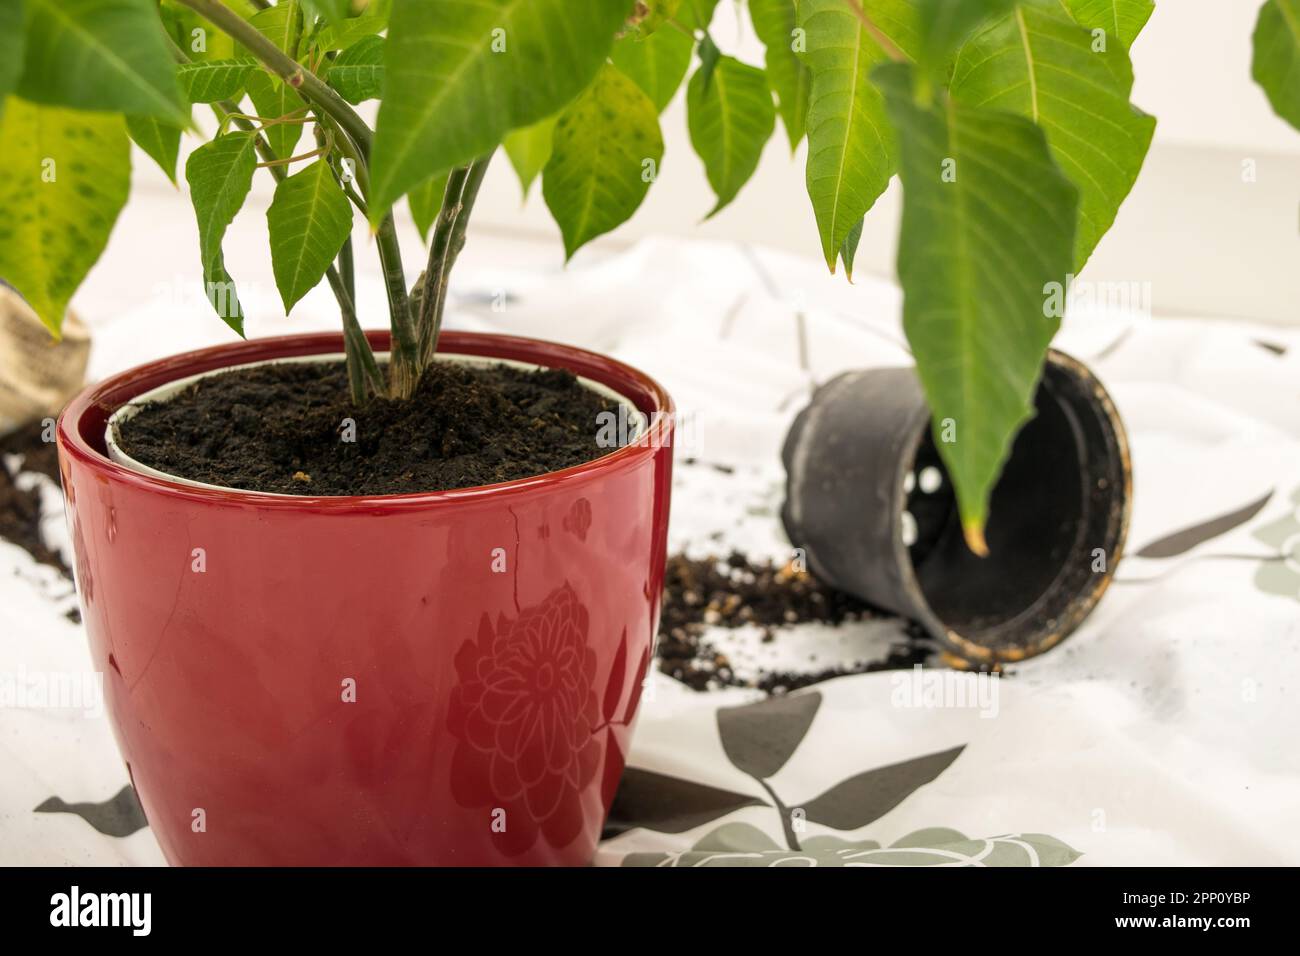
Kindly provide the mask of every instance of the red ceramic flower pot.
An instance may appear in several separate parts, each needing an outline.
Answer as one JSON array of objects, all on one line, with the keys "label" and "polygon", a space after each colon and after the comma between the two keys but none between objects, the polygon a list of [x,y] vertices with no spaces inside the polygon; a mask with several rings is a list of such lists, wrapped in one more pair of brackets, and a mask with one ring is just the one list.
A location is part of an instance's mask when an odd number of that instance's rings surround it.
[{"label": "red ceramic flower pot", "polygon": [[[429,494],[310,498],[195,487],[130,471],[105,456],[104,423],[116,408],[152,388],[195,373],[258,360],[341,352],[341,335],[302,335],[216,347],[141,366],[83,391],[58,422],[59,457],[86,626],[121,751],[151,827],[172,864],[222,865],[581,864],[589,862],[622,769],[658,622],[671,485],[673,402],[654,380],[609,358],[565,346],[505,336],[444,333],[443,351],[563,367],[623,394],[647,416],[650,425],[635,442],[585,465],[510,483]],[[387,348],[387,335],[371,333],[375,348]]]}]

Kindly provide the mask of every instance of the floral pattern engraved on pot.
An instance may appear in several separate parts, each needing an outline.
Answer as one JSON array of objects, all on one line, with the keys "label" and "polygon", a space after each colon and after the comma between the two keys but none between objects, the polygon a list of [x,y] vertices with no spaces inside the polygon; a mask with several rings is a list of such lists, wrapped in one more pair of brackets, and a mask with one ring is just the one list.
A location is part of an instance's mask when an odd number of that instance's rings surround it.
[{"label": "floral pattern engraved on pot", "polygon": [[563,528],[575,536],[581,541],[585,542],[588,531],[592,523],[592,510],[591,505],[587,498],[583,497],[575,500],[564,517],[562,523]]},{"label": "floral pattern engraved on pot", "polygon": [[577,837],[584,823],[582,792],[595,776],[603,753],[596,735],[601,715],[595,687],[596,656],[588,642],[589,614],[567,582],[536,605],[525,608],[515,619],[499,616],[494,626],[485,613],[476,638],[463,643],[455,658],[459,682],[450,698],[449,727],[458,740],[452,763],[452,792],[460,805],[504,810],[504,832],[493,827],[493,838],[507,855],[521,855],[540,838],[552,847],[561,848]]}]

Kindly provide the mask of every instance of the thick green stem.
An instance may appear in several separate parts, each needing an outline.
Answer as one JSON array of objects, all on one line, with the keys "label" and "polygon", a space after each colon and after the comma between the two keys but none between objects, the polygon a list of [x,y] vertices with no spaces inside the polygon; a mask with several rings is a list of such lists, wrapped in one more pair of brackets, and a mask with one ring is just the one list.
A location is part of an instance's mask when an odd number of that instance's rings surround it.
[{"label": "thick green stem", "polygon": [[183,5],[197,12],[241,44],[260,61],[337,122],[355,142],[363,157],[368,157],[372,136],[367,125],[345,100],[317,77],[284,52],[237,13],[217,0],[177,0]]},{"label": "thick green stem", "polygon": [[341,304],[345,337],[345,350],[350,388],[354,404],[363,406],[368,398],[368,387],[378,394],[383,394],[385,390],[384,378],[359,322],[351,299],[337,270],[332,267],[326,272],[330,285]]},{"label": "thick green stem", "polygon": [[416,320],[421,366],[427,366],[432,360],[434,352],[433,339],[439,279],[445,266],[455,223],[462,210],[461,202],[470,166],[454,168],[449,175],[439,213],[435,221],[428,259],[422,282],[419,311]]},{"label": "thick green stem", "polygon": [[352,241],[349,236],[341,249],[338,258],[338,269],[343,279],[344,287],[352,301],[355,302],[355,279],[354,258]]},{"label": "thick green stem", "polygon": [[[406,280],[393,216],[391,211],[381,222],[375,236],[389,301],[393,359],[390,363],[390,391],[395,398],[410,398],[419,377],[418,344],[406,286]],[[369,176],[367,164],[358,147],[342,130],[334,126],[335,140],[349,162],[361,201],[357,206],[365,213],[364,202],[369,196]],[[322,117],[327,124],[332,118]],[[350,199],[356,196],[349,190]]]},{"label": "thick green stem", "polygon": [[390,214],[381,223],[376,237],[390,306],[393,341],[390,375],[393,397],[410,398],[419,379],[418,349],[410,313],[410,305],[394,221]]},{"label": "thick green stem", "polygon": [[[462,169],[454,171],[444,198],[444,210],[440,212],[425,277],[419,324],[421,340],[421,367],[427,367],[436,353],[447,296],[451,272],[465,243],[469,220],[493,154],[489,153]],[[463,185],[458,198],[454,200],[452,180],[458,173],[463,173]],[[450,216],[444,215],[450,205]]]}]

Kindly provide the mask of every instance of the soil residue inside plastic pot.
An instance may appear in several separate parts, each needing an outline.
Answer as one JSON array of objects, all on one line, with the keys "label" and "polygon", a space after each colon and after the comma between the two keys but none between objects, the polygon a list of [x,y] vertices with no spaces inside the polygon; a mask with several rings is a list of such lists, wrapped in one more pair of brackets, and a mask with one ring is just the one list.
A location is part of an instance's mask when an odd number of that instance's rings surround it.
[{"label": "soil residue inside plastic pot", "polygon": [[706,637],[711,627],[735,628],[750,625],[761,628],[764,643],[782,640],[782,631],[797,624],[819,623],[837,626],[850,622],[893,617],[847,594],[824,586],[809,574],[766,562],[756,563],[735,551],[727,558],[690,559],[680,554],[670,557],[667,564],[658,649],[659,669],[698,691],[727,687],[754,687],[776,695],[838,676],[910,667],[926,660],[931,648],[918,641],[920,629],[908,627],[909,640],[891,649],[886,659],[846,663],[810,671],[767,670],[754,679],[740,678],[727,658]]},{"label": "soil residue inside plastic pot", "polygon": [[617,411],[617,403],[585,387],[568,370],[531,370],[505,366],[482,367],[440,362],[428,369],[411,401],[372,399],[363,409],[351,405],[343,363],[283,363],[237,370],[206,378],[168,401],[147,404],[120,427],[119,440],[124,451],[143,464],[190,480],[246,490],[315,496],[413,493],[479,486],[544,474],[587,462],[614,450],[600,444],[602,412]]}]

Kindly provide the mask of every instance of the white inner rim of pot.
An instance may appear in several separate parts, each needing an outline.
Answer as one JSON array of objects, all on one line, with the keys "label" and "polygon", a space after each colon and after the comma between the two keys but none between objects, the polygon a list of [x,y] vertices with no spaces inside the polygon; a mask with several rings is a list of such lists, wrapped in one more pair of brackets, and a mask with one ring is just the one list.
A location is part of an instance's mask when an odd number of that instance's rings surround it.
[{"label": "white inner rim of pot", "polygon": [[[117,428],[136,415],[144,405],[168,400],[201,380],[226,373],[271,364],[344,362],[346,357],[341,354],[318,354],[263,360],[209,370],[169,382],[143,393],[115,411],[106,424],[105,441],[110,460],[139,473],[192,487],[290,498],[309,497],[276,492],[251,491],[197,481],[156,469],[139,462],[124,451],[117,442]],[[616,401],[627,410],[626,426],[628,430],[625,444],[630,444],[643,434],[647,427],[646,416],[625,396],[603,384],[582,376],[575,376],[580,384],[603,397]],[[510,359],[454,353],[444,353],[437,356],[437,361],[449,361],[486,367],[500,365],[530,370],[546,369],[551,367]],[[390,353],[376,353],[378,361],[388,360]]]}]

